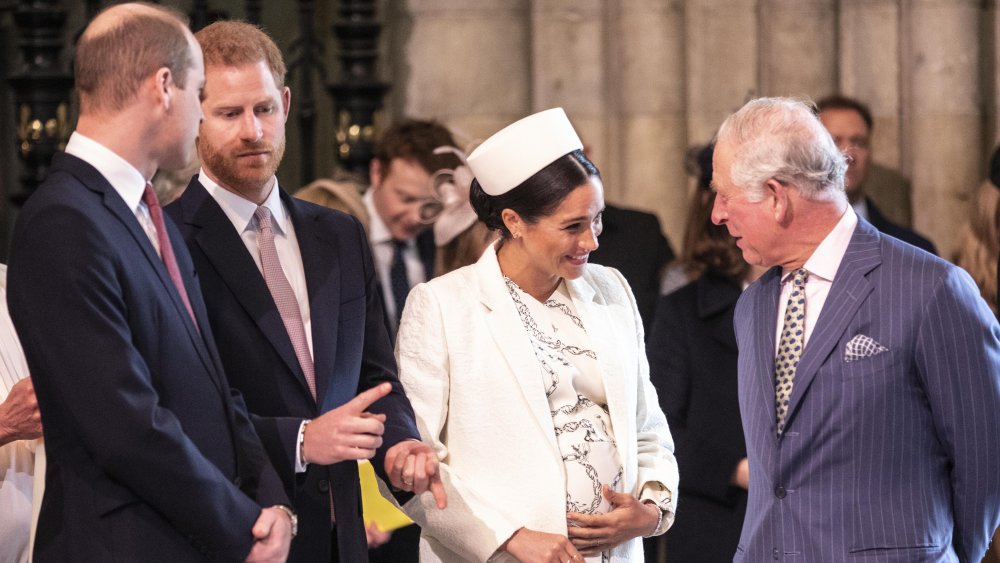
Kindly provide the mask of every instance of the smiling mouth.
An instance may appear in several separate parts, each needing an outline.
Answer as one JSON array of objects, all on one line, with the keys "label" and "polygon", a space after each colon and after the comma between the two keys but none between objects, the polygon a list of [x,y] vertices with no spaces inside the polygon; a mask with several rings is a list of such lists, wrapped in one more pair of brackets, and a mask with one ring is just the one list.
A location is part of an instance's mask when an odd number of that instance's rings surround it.
[{"label": "smiling mouth", "polygon": [[566,258],[572,263],[578,265],[584,264],[588,261],[589,253],[588,253],[577,256],[567,256]]}]

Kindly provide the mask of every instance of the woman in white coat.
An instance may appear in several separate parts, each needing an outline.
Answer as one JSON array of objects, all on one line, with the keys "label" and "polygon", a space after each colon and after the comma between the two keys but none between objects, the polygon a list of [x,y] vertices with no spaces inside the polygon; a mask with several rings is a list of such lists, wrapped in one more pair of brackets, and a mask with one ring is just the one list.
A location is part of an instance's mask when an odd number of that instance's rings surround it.
[{"label": "woman in white coat", "polygon": [[[604,201],[599,172],[583,154],[581,143],[561,108],[526,117],[489,138],[472,153],[467,161],[475,176],[470,198],[479,218],[501,235],[476,263],[415,287],[407,300],[396,345],[400,376],[415,411],[422,436],[435,447],[448,508],[440,510],[429,492],[415,497],[403,507],[422,528],[421,557],[422,561],[642,561],[642,537],[663,533],[673,521],[678,478],[669,429],[648,379],[642,325],[631,290],[618,271],[587,263],[588,253],[597,247]],[[403,482],[426,477],[408,466]]]}]

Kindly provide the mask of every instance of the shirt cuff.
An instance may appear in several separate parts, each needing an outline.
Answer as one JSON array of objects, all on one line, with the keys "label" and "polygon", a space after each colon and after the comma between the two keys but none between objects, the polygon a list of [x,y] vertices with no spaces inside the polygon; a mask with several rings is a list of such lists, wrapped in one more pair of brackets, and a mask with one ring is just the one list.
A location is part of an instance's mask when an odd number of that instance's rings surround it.
[{"label": "shirt cuff", "polygon": [[307,471],[308,463],[305,463],[302,456],[302,448],[304,441],[304,434],[305,428],[309,421],[304,419],[300,425],[297,437],[296,444],[295,471],[297,473],[303,473]]},{"label": "shirt cuff", "polygon": [[658,527],[650,536],[660,535],[670,528],[674,520],[673,501],[673,496],[671,492],[659,482],[647,482],[641,489],[639,497],[640,502],[648,500],[653,502],[663,513],[663,517]]}]

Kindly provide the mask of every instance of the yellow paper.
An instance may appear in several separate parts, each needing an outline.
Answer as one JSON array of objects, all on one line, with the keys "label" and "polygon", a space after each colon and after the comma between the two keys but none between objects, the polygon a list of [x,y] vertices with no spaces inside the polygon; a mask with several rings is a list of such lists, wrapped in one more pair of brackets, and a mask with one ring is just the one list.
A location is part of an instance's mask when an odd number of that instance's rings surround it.
[{"label": "yellow paper", "polygon": [[411,520],[391,502],[383,497],[380,492],[372,464],[366,460],[359,462],[359,473],[362,493],[363,515],[366,528],[373,520],[381,531],[391,531],[412,524]]}]

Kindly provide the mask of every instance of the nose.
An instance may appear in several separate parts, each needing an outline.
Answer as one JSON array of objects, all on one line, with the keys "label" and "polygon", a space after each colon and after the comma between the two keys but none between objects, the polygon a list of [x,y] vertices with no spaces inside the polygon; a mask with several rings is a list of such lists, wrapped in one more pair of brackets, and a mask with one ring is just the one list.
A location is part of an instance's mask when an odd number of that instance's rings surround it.
[{"label": "nose", "polygon": [[724,224],[727,218],[727,214],[724,208],[724,204],[722,198],[717,195],[714,199],[711,216],[711,219],[714,224],[719,225]]},{"label": "nose", "polygon": [[595,225],[588,229],[586,231],[580,243],[581,248],[589,252],[596,250],[599,246],[598,237],[600,233],[600,227]]},{"label": "nose", "polygon": [[242,121],[241,128],[241,135],[245,141],[256,142],[262,138],[262,130],[260,122],[256,115],[252,112],[248,112]]}]

